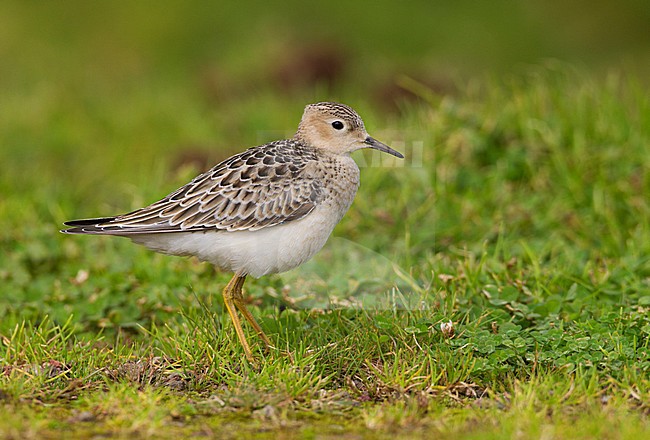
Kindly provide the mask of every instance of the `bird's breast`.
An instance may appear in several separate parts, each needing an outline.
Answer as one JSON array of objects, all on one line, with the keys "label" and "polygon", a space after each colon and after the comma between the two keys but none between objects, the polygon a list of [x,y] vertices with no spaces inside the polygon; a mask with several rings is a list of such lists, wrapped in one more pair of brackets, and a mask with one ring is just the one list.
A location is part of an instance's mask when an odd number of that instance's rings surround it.
[{"label": "bird's breast", "polygon": [[322,175],[321,177],[325,191],[323,204],[329,207],[337,212],[339,221],[349,208],[353,201],[359,186],[359,180],[360,174],[359,169],[353,159],[348,156],[337,156],[332,159],[322,167]]}]

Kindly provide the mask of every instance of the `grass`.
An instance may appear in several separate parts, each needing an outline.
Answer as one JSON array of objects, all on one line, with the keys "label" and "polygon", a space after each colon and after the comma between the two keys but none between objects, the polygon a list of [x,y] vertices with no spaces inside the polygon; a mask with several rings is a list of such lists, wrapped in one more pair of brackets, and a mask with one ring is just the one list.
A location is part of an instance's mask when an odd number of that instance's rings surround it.
[{"label": "grass", "polygon": [[[565,66],[549,66],[499,80],[468,83],[465,94],[436,98],[404,109],[399,118],[369,126],[375,137],[404,146],[408,166],[365,166],[358,198],[320,257],[292,273],[247,282],[251,308],[280,350],[260,356],[259,368],[247,364],[218,293],[229,277],[193,260],[155,255],[119,239],[60,236],[55,230],[64,219],[129,210],[174,188],[198,171],[191,164],[173,168],[164,149],[152,165],[147,147],[135,154],[128,134],[100,150],[76,151],[73,144],[89,143],[102,128],[95,123],[76,133],[73,122],[49,109],[34,118],[18,101],[6,125],[3,153],[2,198],[2,266],[0,403],[6,415],[0,423],[0,430],[7,438],[53,436],[68,430],[81,437],[99,435],[162,437],[214,434],[303,437],[344,435],[409,438],[419,436],[461,437],[635,438],[648,432],[650,302],[649,217],[647,163],[650,128],[650,101],[639,83],[618,73],[599,79]],[[28,126],[53,148],[49,150],[23,150],[19,144],[40,142]],[[179,126],[210,125],[191,112]],[[106,111],[107,125],[117,124],[124,116]],[[370,164],[377,158],[359,155],[359,163]],[[144,108],[139,124],[150,125]]]},{"label": "grass", "polygon": [[[645,78],[616,68],[601,74],[554,61],[495,76],[455,76],[436,85],[405,67],[397,82],[410,93],[396,99],[383,98],[388,78],[381,73],[428,55],[426,26],[401,39],[405,25],[387,30],[369,19],[350,33],[354,47],[367,47],[355,31],[390,49],[395,65],[376,54],[340,55],[348,67],[342,76],[294,86],[281,85],[271,72],[297,35],[279,36],[251,20],[251,33],[212,60],[211,55],[224,41],[210,38],[214,25],[234,42],[242,20],[232,11],[210,19],[210,8],[187,12],[179,5],[150,16],[142,6],[112,6],[90,11],[82,5],[26,7],[8,2],[3,6],[0,74],[0,347],[0,438],[118,437],[399,438],[645,438],[649,430],[650,188],[650,101]],[[322,252],[298,270],[248,281],[245,289],[252,311],[279,350],[259,355],[259,366],[248,365],[219,295],[230,276],[194,260],[154,254],[121,239],[63,236],[57,232],[65,220],[130,211],[165,195],[209,166],[248,146],[292,134],[305,103],[336,98],[359,109],[371,134],[406,154],[403,162],[365,152],[355,154],[363,179],[357,198]],[[467,12],[463,5],[433,14],[449,27]],[[474,57],[466,40],[436,49]],[[509,39],[495,14],[495,26],[495,42]],[[517,50],[528,53],[534,28]],[[360,12],[347,8],[349,24]],[[505,47],[497,59],[514,57]],[[361,85],[354,74],[368,71]]]}]

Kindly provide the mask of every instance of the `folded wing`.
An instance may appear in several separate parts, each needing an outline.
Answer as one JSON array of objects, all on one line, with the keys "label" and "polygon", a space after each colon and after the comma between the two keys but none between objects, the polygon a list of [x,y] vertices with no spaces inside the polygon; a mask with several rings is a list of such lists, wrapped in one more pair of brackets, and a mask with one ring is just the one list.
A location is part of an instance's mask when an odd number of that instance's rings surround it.
[{"label": "folded wing", "polygon": [[[204,230],[213,229],[231,231],[248,230],[252,231],[303,218],[311,212],[323,198],[322,183],[310,172],[316,161],[316,157],[301,146],[294,145],[292,139],[250,149],[226,160],[159,201],[141,209],[120,216],[65,222],[72,228],[61,231],[66,233],[123,235]],[[296,155],[296,148],[304,149]]]}]

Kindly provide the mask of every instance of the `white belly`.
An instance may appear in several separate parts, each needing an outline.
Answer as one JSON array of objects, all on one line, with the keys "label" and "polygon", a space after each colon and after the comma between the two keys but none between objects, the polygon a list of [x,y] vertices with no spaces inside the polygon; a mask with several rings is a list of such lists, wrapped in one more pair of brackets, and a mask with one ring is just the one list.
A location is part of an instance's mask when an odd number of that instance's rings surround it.
[{"label": "white belly", "polygon": [[323,247],[332,231],[347,209],[342,212],[329,206],[321,205],[304,218],[284,224],[255,231],[237,231],[233,232],[221,231],[180,232],[136,235],[129,237],[135,242],[162,253],[174,255],[195,256],[202,261],[208,262],[222,269],[245,275],[259,277],[267,274],[288,271],[300,265],[308,260]]}]

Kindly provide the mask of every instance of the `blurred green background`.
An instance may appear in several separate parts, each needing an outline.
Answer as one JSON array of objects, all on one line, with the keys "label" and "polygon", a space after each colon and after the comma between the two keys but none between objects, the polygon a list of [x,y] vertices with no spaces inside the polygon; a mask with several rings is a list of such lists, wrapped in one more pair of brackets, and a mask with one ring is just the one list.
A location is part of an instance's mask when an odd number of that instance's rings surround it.
[{"label": "blurred green background", "polygon": [[[149,116],[167,129],[156,140],[143,133],[142,143],[152,142],[159,148],[175,143],[171,133],[183,123],[173,109],[210,113],[210,123],[218,127],[219,139],[213,138],[211,143],[234,143],[233,150],[258,141],[256,133],[247,137],[245,128],[254,122],[260,131],[293,127],[305,103],[319,99],[338,99],[375,114],[387,114],[415,98],[420,84],[440,95],[455,93],[462,80],[487,74],[503,75],[549,59],[563,60],[601,71],[617,66],[624,70],[650,71],[650,3],[642,0],[604,1],[460,1],[448,2],[414,1],[403,3],[381,0],[370,3],[338,1],[312,3],[292,0],[280,3],[260,2],[163,1],[63,2],[5,1],[0,4],[0,53],[1,143],[24,142],[19,133],[7,133],[13,118],[48,118],[55,112],[71,114],[99,130],[98,121],[115,118],[117,126],[106,126],[93,143],[101,143],[139,124],[128,117],[140,113],[134,106],[150,106]],[[268,117],[269,108],[282,101],[292,119]],[[202,144],[205,139],[195,127],[189,127],[181,142]],[[122,116],[101,115],[105,101],[122,104]],[[74,135],[62,133],[61,143],[77,148],[93,146],[75,144]],[[193,102],[199,96],[204,108],[183,109],[182,101]],[[67,148],[49,142],[24,148],[48,149]]]},{"label": "blurred green background", "polygon": [[[221,159],[248,146],[291,135],[305,104],[319,100],[339,100],[354,106],[362,115],[371,134],[398,147],[416,142],[428,149],[438,142],[412,111],[421,100],[434,107],[445,97],[468,93],[477,79],[523,77],[531,65],[567,63],[605,77],[609,72],[633,73],[643,81],[650,69],[650,2],[638,0],[607,1],[414,1],[403,3],[383,0],[367,3],[335,0],[313,3],[293,0],[282,2],[115,1],[109,2],[67,1],[63,2],[7,1],[0,2],[0,206],[2,246],[19,255],[26,251],[40,262],[71,241],[53,233],[64,219],[110,214],[135,209],[157,199]],[[350,225],[343,235],[356,239]],[[5,264],[5,280],[13,263]]]},{"label": "blurred green background", "polygon": [[[3,1],[0,7],[0,159],[4,159],[2,186],[3,192],[32,191],[24,169],[51,177],[53,186],[65,169],[73,169],[81,182],[99,182],[109,178],[101,172],[112,167],[92,167],[101,150],[103,161],[119,163],[127,174],[170,167],[150,158],[154,157],[178,166],[189,162],[200,169],[244,147],[279,137],[295,126],[305,104],[318,100],[340,100],[360,110],[371,132],[419,99],[452,95],[476,77],[505,76],[550,59],[566,61],[602,73],[612,69],[650,73],[650,3],[642,0],[604,1],[460,1],[448,2],[414,1],[403,3],[381,0],[370,3],[338,1],[312,3],[292,0],[283,2],[138,1],[86,2]],[[146,201],[161,194],[142,194]],[[88,176],[77,175],[82,164]],[[125,162],[122,149],[131,151]]]},{"label": "blurred green background", "polygon": [[293,93],[297,108],[316,95],[337,96],[391,106],[409,94],[395,80],[403,73],[443,93],[452,91],[458,78],[480,75],[486,72],[504,73],[551,57],[600,69],[616,66],[646,69],[650,68],[650,4],[644,0],[602,1],[527,1],[497,0],[486,2],[463,0],[451,2],[415,1],[403,3],[381,0],[370,3],[338,1],[312,3],[292,0],[277,4],[266,2],[161,1],[65,2],[4,1],[0,7],[0,74],[4,93],[32,91],[51,82],[92,93],[124,94],[136,87],[156,87],[149,82],[169,82],[171,78],[190,85],[217,109],[229,108],[231,101],[258,100],[263,93]]},{"label": "blurred green background", "polygon": [[[248,146],[291,135],[305,104],[319,100],[341,100],[360,111],[371,134],[391,144],[397,138],[406,146],[418,142],[426,148],[436,148],[434,134],[412,110],[422,101],[433,107],[445,97],[464,94],[482,79],[521,78],[525,83],[531,64],[576,66],[603,78],[613,71],[621,75],[632,74],[643,82],[650,70],[650,2],[638,0],[607,1],[415,1],[404,3],[382,0],[369,3],[339,1],[312,3],[292,0],[276,4],[271,2],[124,1],[102,2],[72,1],[61,2],[5,1],[0,4],[0,214],[3,220],[0,236],[3,247],[33,254],[39,262],[70,241],[54,233],[62,220],[123,212],[154,201],[216,162]],[[356,239],[350,225],[343,235]],[[0,277],[7,279],[8,265]]]},{"label": "blurred green background", "polygon": [[416,73],[425,77],[443,76],[450,71],[474,74],[487,70],[507,71],[520,63],[534,63],[548,57],[570,60],[597,67],[623,62],[648,66],[650,53],[650,5],[644,0],[602,1],[528,1],[496,0],[488,2],[461,0],[453,2],[413,1],[404,4],[380,0],[371,3],[336,1],[316,3],[291,0],[276,4],[267,2],[151,1],[131,2],[117,1],[100,3],[80,1],[53,2],[9,1],[1,3],[0,30],[3,81],[68,80],[94,81],[99,78],[110,83],[118,83],[143,75],[178,75],[213,81],[231,93],[235,84],[249,92],[275,85],[291,86],[300,73],[307,74],[300,80],[304,83],[317,76],[336,85],[344,79],[354,80],[362,90],[376,80],[387,80],[391,73]]},{"label": "blurred green background", "polygon": [[[441,95],[454,93],[461,80],[490,73],[500,75],[549,59],[563,60],[601,71],[617,66],[625,70],[650,71],[650,3],[642,0],[604,1],[527,1],[497,0],[486,2],[463,0],[451,2],[415,1],[403,3],[381,0],[370,3],[338,1],[312,3],[292,0],[276,4],[269,2],[162,1],[64,2],[4,1],[0,6],[0,96],[2,100],[2,143],[21,141],[7,134],[8,119],[37,117],[48,111],[77,111],[94,122],[101,118],[102,98],[112,101],[123,99],[124,112],[119,127],[109,127],[111,136],[128,129],[131,106],[148,105],[137,100],[145,94],[152,108],[152,118],[168,118],[173,131],[176,117],[167,110],[200,95],[205,108],[193,111],[213,111],[212,120],[239,148],[245,128],[251,120],[277,128],[292,127],[304,104],[317,99],[339,99],[378,114],[393,110],[413,98],[417,82]],[[280,100],[291,106],[292,124],[284,120],[269,120],[267,103]]]}]

